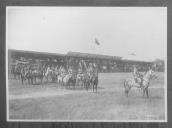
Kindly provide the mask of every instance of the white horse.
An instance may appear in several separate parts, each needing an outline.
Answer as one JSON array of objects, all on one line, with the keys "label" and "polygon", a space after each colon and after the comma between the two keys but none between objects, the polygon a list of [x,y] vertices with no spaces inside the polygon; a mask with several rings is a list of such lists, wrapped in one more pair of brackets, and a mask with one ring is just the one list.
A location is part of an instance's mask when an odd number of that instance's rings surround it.
[{"label": "white horse", "polygon": [[64,76],[63,74],[58,74],[57,79],[57,83],[61,85],[63,84],[63,80]]},{"label": "white horse", "polygon": [[49,76],[52,80],[51,76],[52,78],[53,70],[49,67],[48,67],[45,72],[45,77],[48,82],[49,78]]},{"label": "white horse", "polygon": [[124,82],[125,93],[128,98],[128,94],[131,88],[134,87],[141,88],[143,91],[143,96],[145,95],[145,91],[148,98],[149,97],[148,92],[148,88],[150,84],[150,80],[154,77],[153,76],[154,71],[151,69],[150,69],[142,76],[137,77],[137,80],[136,80],[133,78],[127,78]]},{"label": "white horse", "polygon": [[58,79],[58,83],[62,86],[64,87],[65,85],[67,87],[68,86],[68,82],[69,80],[72,76],[72,74],[62,74],[60,75],[59,75]]}]

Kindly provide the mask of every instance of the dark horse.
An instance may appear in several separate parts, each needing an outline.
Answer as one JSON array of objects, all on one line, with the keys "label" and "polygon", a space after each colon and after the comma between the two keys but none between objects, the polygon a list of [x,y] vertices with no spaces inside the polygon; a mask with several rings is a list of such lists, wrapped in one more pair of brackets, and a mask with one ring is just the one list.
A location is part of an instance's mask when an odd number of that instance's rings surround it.
[{"label": "dark horse", "polygon": [[44,74],[44,70],[40,69],[35,69],[33,70],[32,71],[31,77],[32,83],[33,84],[37,84],[37,79],[39,79],[42,85]]},{"label": "dark horse", "polygon": [[32,73],[32,69],[28,69],[26,73],[26,79],[28,80],[28,84],[32,84],[33,86],[33,78]]},{"label": "dark horse", "polygon": [[23,67],[21,69],[20,75],[22,84],[24,84],[24,82],[27,78],[26,79],[27,69]]},{"label": "dark horse", "polygon": [[94,86],[93,87],[93,93],[95,89],[97,94],[98,79],[98,75],[92,75],[90,81],[90,85]]},{"label": "dark horse", "polygon": [[85,90],[86,88],[87,92],[89,88],[91,83],[91,79],[89,75],[86,73],[85,73],[83,78]]},{"label": "dark horse", "polygon": [[72,75],[69,79],[67,84],[69,88],[70,86],[71,84],[75,90],[76,80],[76,76],[77,75],[73,74]]},{"label": "dark horse", "polygon": [[20,75],[21,71],[21,67],[19,65],[15,65],[14,67],[13,65],[11,72],[14,76],[14,79],[19,79],[21,74]]}]

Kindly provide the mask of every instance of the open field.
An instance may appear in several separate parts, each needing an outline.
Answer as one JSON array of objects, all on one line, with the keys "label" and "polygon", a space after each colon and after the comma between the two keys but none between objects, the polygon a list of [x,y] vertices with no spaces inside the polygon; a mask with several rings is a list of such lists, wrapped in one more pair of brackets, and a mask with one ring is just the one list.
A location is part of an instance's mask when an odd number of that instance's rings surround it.
[{"label": "open field", "polygon": [[149,90],[150,97],[148,99],[142,96],[142,91],[139,89],[133,88],[130,93],[128,98],[124,96],[124,92],[123,83],[125,78],[131,76],[131,73],[103,73],[99,75],[99,82],[98,93],[93,93],[91,88],[88,92],[85,90],[80,88],[74,89],[66,89],[62,88],[55,83],[49,83],[41,85],[21,85],[20,81],[9,79],[9,119],[15,120],[19,119],[40,120],[129,120],[165,120],[165,112],[164,83],[164,73],[155,73],[159,78],[153,81],[152,80]]}]

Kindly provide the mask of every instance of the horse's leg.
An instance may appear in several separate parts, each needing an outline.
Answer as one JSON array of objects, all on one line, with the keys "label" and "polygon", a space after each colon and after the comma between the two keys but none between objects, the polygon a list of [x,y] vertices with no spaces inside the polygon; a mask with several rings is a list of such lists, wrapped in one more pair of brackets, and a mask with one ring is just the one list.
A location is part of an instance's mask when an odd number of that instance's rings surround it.
[{"label": "horse's leg", "polygon": [[32,85],[32,78],[30,76],[29,80],[29,84]]},{"label": "horse's leg", "polygon": [[94,91],[94,82],[93,84],[93,93]]},{"label": "horse's leg", "polygon": [[21,76],[22,84],[23,86],[24,82],[24,76]]},{"label": "horse's leg", "polygon": [[33,77],[31,77],[31,83],[33,86]]},{"label": "horse's leg", "polygon": [[46,76],[46,80],[48,83],[48,73]]},{"label": "horse's leg", "polygon": [[89,84],[89,83],[86,83],[86,89],[88,92]]},{"label": "horse's leg", "polygon": [[43,76],[41,76],[41,85],[43,82],[42,83],[43,80]]},{"label": "horse's leg", "polygon": [[90,84],[91,83],[87,82],[87,92],[89,90]]},{"label": "horse's leg", "polygon": [[36,86],[36,76],[34,76],[34,83]]},{"label": "horse's leg", "polygon": [[37,85],[37,75],[35,78],[35,82]]},{"label": "horse's leg", "polygon": [[14,72],[14,79],[16,79],[16,74]]},{"label": "horse's leg", "polygon": [[83,80],[83,85],[84,89],[86,89],[86,85],[84,81]]},{"label": "horse's leg", "polygon": [[34,86],[34,75],[32,79],[32,83]]},{"label": "horse's leg", "polygon": [[67,81],[67,86],[70,90],[70,84],[72,83],[68,82]]},{"label": "horse's leg", "polygon": [[60,79],[59,83],[60,81],[60,85],[62,89],[63,87],[63,83]]},{"label": "horse's leg", "polygon": [[21,77],[22,84],[23,86],[23,77]]},{"label": "horse's leg", "polygon": [[75,83],[76,85],[75,81],[73,84],[75,90]]},{"label": "horse's leg", "polygon": [[148,90],[148,86],[146,89],[146,93],[148,99],[149,97]]},{"label": "horse's leg", "polygon": [[128,98],[129,92],[131,89],[132,88],[128,85],[129,86],[125,87],[125,93]]},{"label": "horse's leg", "polygon": [[28,85],[30,85],[29,77],[28,79],[27,77],[28,81]]},{"label": "horse's leg", "polygon": [[125,93],[128,98],[128,96],[129,90],[125,90]]},{"label": "horse's leg", "polygon": [[14,79],[16,79],[16,74],[14,72]]},{"label": "horse's leg", "polygon": [[143,88],[143,98],[145,95],[145,88]]},{"label": "horse's leg", "polygon": [[78,79],[76,79],[76,86],[78,86]]},{"label": "horse's leg", "polygon": [[96,94],[97,92],[97,82],[96,84]]},{"label": "horse's leg", "polygon": [[33,83],[34,85],[36,80],[35,79],[35,75],[33,78]]},{"label": "horse's leg", "polygon": [[126,97],[128,97],[129,90],[129,86],[127,82],[128,81],[124,81],[124,85],[125,93]]}]

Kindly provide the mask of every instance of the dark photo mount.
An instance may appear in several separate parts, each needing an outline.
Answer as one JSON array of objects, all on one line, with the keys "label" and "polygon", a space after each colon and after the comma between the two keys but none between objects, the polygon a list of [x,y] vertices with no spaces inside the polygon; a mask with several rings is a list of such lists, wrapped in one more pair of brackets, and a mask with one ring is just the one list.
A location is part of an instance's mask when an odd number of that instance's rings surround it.
[{"label": "dark photo mount", "polygon": [[[2,127],[17,128],[21,127],[23,128],[27,127],[38,128],[45,128],[57,128],[61,127],[68,128],[78,127],[78,128],[82,127],[87,128],[85,127],[104,128],[112,128],[110,127],[125,128],[148,128],[146,127],[153,128],[170,127],[171,125],[171,109],[170,111],[171,106],[170,99],[172,94],[171,93],[171,87],[169,86],[171,82],[170,78],[171,72],[172,70],[170,66],[172,62],[171,61],[171,54],[170,50],[171,46],[169,42],[171,42],[171,37],[170,33],[172,32],[170,23],[171,19],[171,14],[170,16],[171,8],[170,3],[168,3],[168,5],[166,0],[133,0],[102,0],[98,1],[94,0],[92,1],[88,0],[82,1],[84,0],[70,1],[71,0],[63,1],[60,0],[56,1],[47,1],[49,0],[41,1],[36,1],[32,0],[28,1],[22,0],[23,1],[17,0],[15,2],[11,1],[7,1],[1,4],[0,5],[0,29],[0,63],[0,96],[0,128]],[[168,121],[167,123],[163,122],[154,123],[144,122],[124,122],[126,123],[120,122],[8,122],[6,121],[7,117],[6,108],[6,67],[6,34],[6,7],[9,6],[82,6],[90,6],[95,7],[99,6],[112,7],[124,6],[145,7],[168,7],[168,13],[167,11],[168,17],[168,25],[167,23],[168,29],[168,33],[167,31],[168,39],[167,43],[168,47],[167,52],[168,50],[167,57],[167,68],[168,66],[167,75],[167,88],[168,88],[167,92],[168,98],[167,96],[168,112]]]}]

